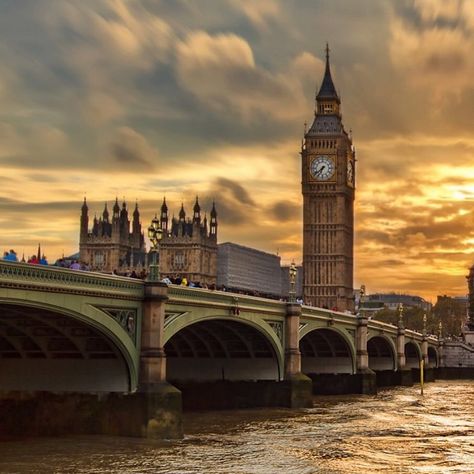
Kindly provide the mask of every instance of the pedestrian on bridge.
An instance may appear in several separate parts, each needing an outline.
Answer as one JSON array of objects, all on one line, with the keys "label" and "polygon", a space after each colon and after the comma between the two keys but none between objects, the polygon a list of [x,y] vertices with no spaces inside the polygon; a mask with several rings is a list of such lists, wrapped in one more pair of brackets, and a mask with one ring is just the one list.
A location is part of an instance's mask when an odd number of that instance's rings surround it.
[{"label": "pedestrian on bridge", "polygon": [[19,262],[18,261],[18,260],[16,252],[12,249],[8,252],[6,251],[5,250],[3,259],[7,261]]}]

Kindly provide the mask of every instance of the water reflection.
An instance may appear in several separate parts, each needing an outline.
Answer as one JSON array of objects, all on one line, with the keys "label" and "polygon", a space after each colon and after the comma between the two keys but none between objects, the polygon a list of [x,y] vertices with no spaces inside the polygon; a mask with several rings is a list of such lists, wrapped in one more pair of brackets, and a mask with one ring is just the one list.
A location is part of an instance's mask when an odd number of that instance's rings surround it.
[{"label": "water reflection", "polygon": [[0,444],[0,473],[101,473],[236,474],[341,474],[416,473],[442,474],[474,472],[474,382],[438,382],[426,385],[425,396],[421,399],[417,388],[402,387],[383,391],[376,396],[315,397],[315,408],[296,412],[283,409],[255,410],[187,414],[185,418],[186,439],[178,442],[158,442],[131,438],[85,437],[34,439]]}]

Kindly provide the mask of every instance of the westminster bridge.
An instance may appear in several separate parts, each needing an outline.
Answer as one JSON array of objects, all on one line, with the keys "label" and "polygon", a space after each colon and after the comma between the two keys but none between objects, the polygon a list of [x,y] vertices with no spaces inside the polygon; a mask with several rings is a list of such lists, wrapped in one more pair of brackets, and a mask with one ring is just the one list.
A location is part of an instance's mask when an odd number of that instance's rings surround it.
[{"label": "westminster bridge", "polygon": [[[366,317],[244,295],[149,282],[116,276],[51,267],[0,261],[0,413],[6,417],[6,429],[12,431],[58,433],[65,429],[75,432],[99,432],[140,436],[179,436],[181,406],[189,408],[224,408],[258,406],[308,407],[312,405],[311,393],[375,393],[377,386],[414,383],[421,358],[429,372],[443,362],[443,347],[436,338],[374,320]],[[25,409],[29,416],[24,427],[18,420]]]}]

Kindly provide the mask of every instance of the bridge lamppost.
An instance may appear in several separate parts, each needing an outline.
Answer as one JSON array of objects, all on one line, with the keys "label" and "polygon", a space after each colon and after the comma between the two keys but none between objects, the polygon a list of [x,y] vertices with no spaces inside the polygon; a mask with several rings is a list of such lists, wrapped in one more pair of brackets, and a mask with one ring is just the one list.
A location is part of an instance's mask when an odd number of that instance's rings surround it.
[{"label": "bridge lamppost", "polygon": [[289,268],[289,279],[290,283],[289,296],[289,301],[290,303],[294,303],[296,299],[296,293],[295,286],[297,273],[297,269],[294,261],[293,260]]},{"label": "bridge lamppost", "polygon": [[151,250],[152,262],[150,265],[150,269],[148,277],[148,281],[152,282],[156,282],[160,280],[159,263],[159,245],[163,235],[163,231],[160,226],[160,223],[155,213],[155,216],[152,220],[150,225],[148,228],[148,236],[150,240],[151,244]]},{"label": "bridge lamppost", "polygon": [[359,301],[357,311],[358,314],[362,314],[364,309],[365,298],[366,294],[366,289],[365,285],[361,285],[359,292]]},{"label": "bridge lamppost", "polygon": [[403,307],[403,303],[400,303],[398,307],[399,316],[398,325],[399,328],[402,329],[404,328],[403,316],[403,312],[404,308]]}]

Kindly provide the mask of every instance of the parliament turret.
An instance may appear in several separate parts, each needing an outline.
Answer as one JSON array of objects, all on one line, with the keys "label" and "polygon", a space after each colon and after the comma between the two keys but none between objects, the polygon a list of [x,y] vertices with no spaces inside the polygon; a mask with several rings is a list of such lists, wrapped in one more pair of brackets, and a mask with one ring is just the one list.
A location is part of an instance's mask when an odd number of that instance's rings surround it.
[{"label": "parliament turret", "polygon": [[84,196],[84,201],[81,210],[80,232],[81,237],[86,237],[88,232],[88,225],[89,221],[88,214],[88,207],[86,202],[86,198]]},{"label": "parliament turret", "polygon": [[125,200],[120,208],[117,197],[113,207],[112,222],[109,221],[109,215],[107,203],[105,203],[101,218],[94,217],[92,229],[88,230],[88,209],[85,199],[81,209],[80,246],[80,260],[92,270],[108,272],[117,271],[142,270],[145,266],[145,248],[144,237],[141,230],[140,218],[137,203],[133,216],[132,232],[130,232],[130,221],[128,217],[128,210]]},{"label": "parliament turret", "polygon": [[164,232],[160,245],[160,272],[163,277],[173,278],[177,276],[185,277],[190,281],[208,285],[215,285],[217,274],[217,213],[214,203],[211,212],[211,226],[209,232],[207,217],[201,220],[201,206],[197,196],[193,208],[192,219],[187,217],[183,202],[181,206],[177,219],[173,217],[170,230],[167,226],[168,220],[168,207],[164,199],[162,204],[160,221],[162,229],[169,232]]}]

